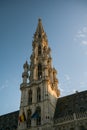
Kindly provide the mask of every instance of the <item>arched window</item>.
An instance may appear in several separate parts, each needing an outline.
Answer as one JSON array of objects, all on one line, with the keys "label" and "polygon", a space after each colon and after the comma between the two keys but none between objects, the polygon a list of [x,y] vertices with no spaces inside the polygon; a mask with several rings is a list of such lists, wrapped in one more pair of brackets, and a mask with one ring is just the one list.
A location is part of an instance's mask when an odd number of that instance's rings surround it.
[{"label": "arched window", "polygon": [[27,111],[27,128],[30,128],[31,126],[31,115],[32,113],[30,109]]},{"label": "arched window", "polygon": [[33,103],[32,102],[32,90],[29,90],[28,101],[29,104]]},{"label": "arched window", "polygon": [[38,116],[36,120],[36,125],[41,125],[41,108],[39,107],[36,108],[36,114],[37,112]]},{"label": "arched window", "polygon": [[42,77],[42,65],[40,64],[38,64],[38,79],[41,79]]},{"label": "arched window", "polygon": [[38,55],[41,55],[41,46],[39,44],[38,49]]},{"label": "arched window", "polygon": [[41,101],[41,90],[38,86],[37,91],[37,102]]}]

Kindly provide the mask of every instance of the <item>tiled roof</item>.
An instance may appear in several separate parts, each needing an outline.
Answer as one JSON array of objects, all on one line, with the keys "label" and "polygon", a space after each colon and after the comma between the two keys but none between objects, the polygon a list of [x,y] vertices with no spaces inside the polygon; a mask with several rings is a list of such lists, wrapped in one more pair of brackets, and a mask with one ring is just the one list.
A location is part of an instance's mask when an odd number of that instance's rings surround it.
[{"label": "tiled roof", "polygon": [[55,111],[54,115],[54,119],[56,119],[64,116],[71,115],[74,113],[79,113],[87,111],[87,91],[83,91],[81,92],[77,92],[74,94],[67,96],[59,98],[58,98]]},{"label": "tiled roof", "polygon": [[19,111],[14,111],[16,112],[9,113],[5,115],[0,116],[0,130],[16,130],[17,128],[18,123],[18,119]]}]

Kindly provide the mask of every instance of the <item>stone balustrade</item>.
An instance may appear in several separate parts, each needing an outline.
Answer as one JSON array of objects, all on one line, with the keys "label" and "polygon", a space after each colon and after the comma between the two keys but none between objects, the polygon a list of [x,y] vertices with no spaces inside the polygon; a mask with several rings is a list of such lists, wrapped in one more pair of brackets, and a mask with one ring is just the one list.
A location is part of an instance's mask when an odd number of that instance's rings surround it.
[{"label": "stone balustrade", "polygon": [[61,124],[59,123],[65,123],[74,122],[75,120],[79,121],[77,120],[82,120],[87,119],[87,112],[82,112],[80,113],[73,113],[73,115],[68,115],[63,117],[57,118],[59,119],[54,119],[54,124],[59,124],[57,123]]}]

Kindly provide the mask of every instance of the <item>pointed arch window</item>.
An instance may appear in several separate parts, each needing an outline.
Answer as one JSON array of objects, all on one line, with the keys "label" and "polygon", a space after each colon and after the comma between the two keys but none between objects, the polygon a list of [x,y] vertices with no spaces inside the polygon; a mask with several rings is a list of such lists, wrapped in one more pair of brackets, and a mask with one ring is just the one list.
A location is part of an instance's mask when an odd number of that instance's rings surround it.
[{"label": "pointed arch window", "polygon": [[40,102],[41,100],[41,90],[38,86],[37,91],[37,102]]},{"label": "pointed arch window", "polygon": [[41,108],[39,106],[36,108],[36,112],[38,116],[37,117],[36,121],[36,125],[41,125]]},{"label": "pointed arch window", "polygon": [[38,79],[41,79],[42,77],[42,65],[40,64],[38,64]]},{"label": "pointed arch window", "polygon": [[31,119],[32,111],[29,109],[27,112],[27,128],[30,128],[31,126]]},{"label": "pointed arch window", "polygon": [[41,55],[41,45],[39,45],[38,48],[38,56]]},{"label": "pointed arch window", "polygon": [[29,90],[28,100],[28,104],[31,104],[32,102],[32,90]]}]

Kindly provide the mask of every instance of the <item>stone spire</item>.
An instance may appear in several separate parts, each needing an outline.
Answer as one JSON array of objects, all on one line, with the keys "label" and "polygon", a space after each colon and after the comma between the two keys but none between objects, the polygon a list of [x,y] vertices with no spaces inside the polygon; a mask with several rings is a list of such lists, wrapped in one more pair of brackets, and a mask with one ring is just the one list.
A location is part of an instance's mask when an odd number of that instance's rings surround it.
[{"label": "stone spire", "polygon": [[37,25],[36,33],[40,34],[44,33],[44,29],[43,28],[41,19],[38,19],[38,27]]},{"label": "stone spire", "polygon": [[57,73],[56,69],[52,67],[52,61],[51,52],[51,48],[49,47],[47,37],[45,31],[44,31],[41,19],[40,20],[39,18],[38,23],[35,34],[34,35],[34,39],[32,43],[33,49],[31,50],[33,50],[30,58],[31,62],[30,63],[30,77],[29,75],[30,82],[35,81],[49,80],[50,85],[54,90],[56,94],[56,97],[58,97],[60,92],[59,93],[58,86],[58,79],[56,77]]},{"label": "stone spire", "polygon": [[35,42],[40,41],[42,44],[42,40],[43,41],[47,42],[47,37],[43,27],[41,19],[38,19],[38,23],[35,34],[34,35],[34,41],[37,41]]}]

